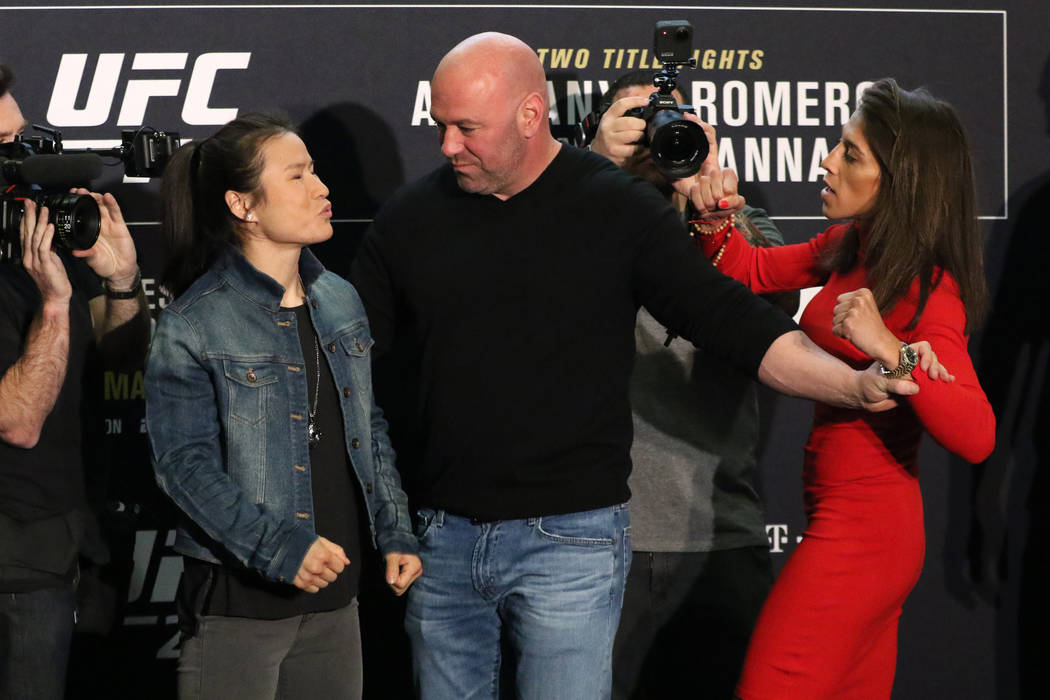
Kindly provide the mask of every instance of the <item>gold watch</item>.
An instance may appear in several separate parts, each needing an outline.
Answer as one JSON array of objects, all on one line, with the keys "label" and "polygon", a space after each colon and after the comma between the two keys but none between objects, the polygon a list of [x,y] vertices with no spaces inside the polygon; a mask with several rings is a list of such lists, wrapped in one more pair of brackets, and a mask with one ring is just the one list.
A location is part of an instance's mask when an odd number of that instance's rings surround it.
[{"label": "gold watch", "polygon": [[899,364],[895,369],[890,370],[884,365],[880,364],[880,371],[884,376],[892,378],[899,378],[908,374],[914,369],[918,362],[918,356],[916,352],[908,343],[902,342],[899,352]]}]

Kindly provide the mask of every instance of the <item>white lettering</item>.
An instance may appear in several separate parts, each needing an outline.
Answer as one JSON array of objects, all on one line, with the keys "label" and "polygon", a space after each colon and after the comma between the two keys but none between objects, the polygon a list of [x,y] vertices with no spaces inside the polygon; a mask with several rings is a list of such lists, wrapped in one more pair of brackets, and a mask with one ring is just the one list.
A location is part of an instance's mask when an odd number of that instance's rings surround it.
[{"label": "white lettering", "polygon": [[64,54],[60,62],[47,114],[48,121],[55,126],[99,126],[107,121],[111,109],[124,58],[124,53],[102,53],[99,57],[85,106],[79,109],[74,106],[80,88],[87,60],[87,54]]},{"label": "white lettering", "polygon": [[788,539],[788,524],[767,524],[765,528],[770,547],[770,553],[783,553],[783,545],[787,543]]},{"label": "white lettering", "polygon": [[815,138],[814,145],[807,179],[811,182],[815,182],[821,179],[826,172],[820,165],[829,153],[827,141],[825,138]]},{"label": "white lettering", "polygon": [[770,162],[769,155],[770,139],[766,138],[759,139],[745,138],[745,179],[752,182],[757,181],[766,182],[770,181]]},{"label": "white lettering", "polygon": [[755,83],[755,112],[754,121],[755,125],[786,126],[791,124],[789,107],[790,103],[790,83],[786,81],[776,81],[774,94],[770,95],[770,84],[766,82]]},{"label": "white lettering", "polygon": [[421,125],[434,126],[436,125],[430,115],[431,91],[430,82],[426,80],[420,80],[418,86],[411,121],[411,126],[417,126]]},{"label": "white lettering", "polygon": [[790,139],[782,137],[777,137],[777,174],[776,178],[779,183],[787,181],[798,182],[802,181],[802,139],[798,137]]},{"label": "white lettering", "polygon": [[809,116],[809,108],[819,104],[819,99],[814,97],[810,97],[809,92],[817,90],[819,86],[818,82],[804,81],[796,84],[797,100],[797,114],[796,123],[800,126],[820,126],[820,120],[816,117]]},{"label": "white lettering", "polygon": [[[146,108],[150,97],[178,96],[181,79],[152,79],[146,80],[134,79],[128,81],[120,113],[117,122],[118,126],[135,126],[144,124]],[[188,54],[184,53],[143,53],[136,55],[133,61],[132,70],[184,70]]]},{"label": "white lettering", "polygon": [[251,52],[213,52],[202,54],[196,59],[190,79],[181,118],[189,125],[221,125],[235,118],[238,112],[237,107],[227,108],[209,107],[209,102],[217,73],[221,70],[247,70],[251,56]]},{"label": "white lettering", "polygon": [[715,102],[717,91],[715,84],[710,81],[694,81],[692,91],[692,104],[696,111],[698,117],[703,121],[714,126],[719,124]]},{"label": "white lettering", "polygon": [[838,82],[830,82],[825,85],[825,118],[824,123],[828,125],[837,124],[844,124],[848,121],[850,113],[849,102],[849,87],[846,83]]},{"label": "white lettering", "polygon": [[748,105],[747,88],[743,81],[726,81],[723,87],[723,100],[725,104],[723,110],[724,123],[729,126],[741,126],[746,123],[748,114]]},{"label": "white lettering", "polygon": [[562,124],[557,106],[556,96],[553,81],[547,81],[547,93],[549,108],[549,116],[551,124],[558,125]]},{"label": "white lettering", "polygon": [[575,124],[592,111],[592,84],[590,80],[584,80],[581,87],[580,81],[570,80],[566,84],[567,92],[567,123],[571,124]]}]

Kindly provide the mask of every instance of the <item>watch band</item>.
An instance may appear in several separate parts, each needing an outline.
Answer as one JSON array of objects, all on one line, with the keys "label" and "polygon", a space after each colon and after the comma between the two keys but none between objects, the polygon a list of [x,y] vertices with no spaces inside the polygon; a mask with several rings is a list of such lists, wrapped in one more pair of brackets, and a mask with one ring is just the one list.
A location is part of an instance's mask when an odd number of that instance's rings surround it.
[{"label": "watch band", "polygon": [[880,363],[880,370],[884,376],[894,378],[900,378],[910,373],[915,367],[917,363],[917,356],[915,352],[907,343],[902,341],[899,351],[899,361],[898,365],[895,369],[890,370]]},{"label": "watch band", "polygon": [[142,288],[141,279],[141,270],[136,270],[132,285],[128,290],[112,290],[109,286],[108,280],[103,280],[102,284],[106,298],[117,300],[133,299],[137,297]]}]

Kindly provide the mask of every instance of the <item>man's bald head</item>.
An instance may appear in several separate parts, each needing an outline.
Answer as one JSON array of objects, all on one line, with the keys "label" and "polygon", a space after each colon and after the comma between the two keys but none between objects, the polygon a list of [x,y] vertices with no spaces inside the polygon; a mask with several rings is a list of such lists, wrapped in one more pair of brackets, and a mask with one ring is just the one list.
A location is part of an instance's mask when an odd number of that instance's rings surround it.
[{"label": "man's bald head", "polygon": [[431,114],[441,130],[442,151],[453,165],[460,187],[469,192],[509,198],[535,180],[557,152],[557,142],[550,137],[545,75],[536,53],[521,40],[505,34],[488,32],[469,37],[447,53],[436,68],[431,85]]},{"label": "man's bald head", "polygon": [[496,32],[486,32],[469,37],[458,44],[445,55],[434,72],[435,83],[442,77],[455,76],[460,79],[483,81],[504,85],[509,96],[520,99],[533,92],[546,96],[546,78],[541,64],[534,50],[516,37]]}]

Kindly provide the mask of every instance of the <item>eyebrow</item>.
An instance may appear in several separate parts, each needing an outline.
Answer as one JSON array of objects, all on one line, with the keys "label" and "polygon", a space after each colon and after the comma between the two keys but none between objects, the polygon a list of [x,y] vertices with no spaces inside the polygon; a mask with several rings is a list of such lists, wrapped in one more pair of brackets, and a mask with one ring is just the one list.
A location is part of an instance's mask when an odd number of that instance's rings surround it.
[{"label": "eyebrow", "polygon": [[861,154],[866,152],[861,148],[854,142],[846,138],[841,138],[842,142],[844,143],[848,150],[853,150]]},{"label": "eyebrow", "polygon": [[296,169],[300,169],[314,164],[315,160],[311,159],[306,161],[298,161],[290,164],[285,167],[285,171]]}]

